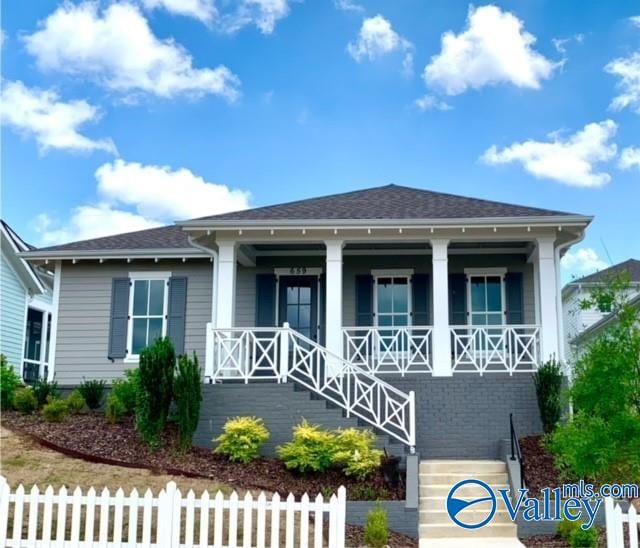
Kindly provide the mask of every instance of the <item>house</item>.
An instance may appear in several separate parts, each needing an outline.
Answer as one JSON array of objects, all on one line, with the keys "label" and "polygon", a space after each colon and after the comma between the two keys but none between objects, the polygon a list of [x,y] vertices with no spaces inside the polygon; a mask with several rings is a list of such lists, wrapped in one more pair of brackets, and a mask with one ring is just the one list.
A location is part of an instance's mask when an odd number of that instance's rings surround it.
[{"label": "house", "polygon": [[53,299],[59,310],[52,330],[50,371],[61,385],[77,385],[83,378],[116,379],[136,364],[141,350],[160,335],[170,336],[179,352],[195,352],[204,366],[205,389],[200,439],[207,447],[226,416],[239,413],[262,415],[271,431],[273,444],[290,437],[291,427],[303,416],[315,422],[358,418],[402,446],[428,457],[496,458],[502,438],[508,437],[510,412],[520,436],[541,431],[532,374],[546,360],[565,356],[558,261],[570,246],[581,239],[591,217],[390,185],[178,222],[170,226],[28,251],[21,256],[55,272]]},{"label": "house", "polygon": [[640,295],[640,260],[630,259],[573,281],[565,285],[562,291],[562,298],[565,333],[565,345],[571,358],[576,352],[572,352],[576,344],[584,342],[590,339],[611,323],[612,318],[609,312],[592,308],[583,309],[581,305],[582,301],[589,297],[590,291],[595,287],[603,284],[618,275],[624,273],[628,274],[630,285],[628,299],[635,302]]},{"label": "house", "polygon": [[33,382],[40,376],[48,376],[48,371],[50,329],[55,313],[52,303],[52,294],[53,274],[46,269],[28,262],[18,254],[34,249],[19,237],[7,223],[0,219],[1,247],[0,278],[0,354],[6,356],[8,363],[12,365],[25,381]]}]

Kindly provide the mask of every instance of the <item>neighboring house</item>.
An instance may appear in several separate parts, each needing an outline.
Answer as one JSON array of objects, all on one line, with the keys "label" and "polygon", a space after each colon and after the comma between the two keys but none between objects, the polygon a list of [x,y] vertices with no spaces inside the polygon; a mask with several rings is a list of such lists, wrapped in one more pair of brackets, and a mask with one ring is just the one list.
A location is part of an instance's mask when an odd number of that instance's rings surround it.
[{"label": "neighboring house", "polygon": [[48,376],[48,346],[50,334],[50,328],[54,314],[52,303],[52,293],[53,275],[45,268],[31,264],[17,254],[34,249],[23,241],[4,221],[0,220],[1,244],[0,285],[0,353],[6,356],[8,361],[26,381],[31,382],[42,376]]},{"label": "neighboring house", "polygon": [[[595,308],[582,309],[581,302],[588,298],[592,289],[597,286],[601,285],[612,278],[624,272],[628,274],[630,281],[629,299],[633,299],[640,294],[640,260],[630,259],[584,277],[574,280],[564,286],[562,293],[562,297],[565,337],[565,345],[567,350],[568,358],[572,358],[574,354],[573,350],[578,342],[583,342],[597,333],[605,326],[610,324],[611,319],[609,313]],[[588,332],[588,337],[582,336]]]},{"label": "neighboring house", "polygon": [[[564,357],[559,275],[559,259],[572,244],[581,239],[591,217],[389,185],[380,187],[202,218],[159,228],[24,252],[30,262],[55,268],[54,300],[60,307],[52,339],[52,368],[60,385],[73,385],[85,378],[116,379],[136,364],[141,350],[158,336],[169,335],[179,352],[195,352],[204,366],[204,405],[198,439],[207,446],[229,413],[262,415],[272,433],[270,444],[290,438],[291,426],[303,416],[314,422],[340,426],[355,416],[424,456],[495,458],[501,439],[508,437],[509,412],[513,414],[520,436],[541,431],[532,374],[545,359]],[[334,408],[318,407],[322,399],[331,402]]]}]

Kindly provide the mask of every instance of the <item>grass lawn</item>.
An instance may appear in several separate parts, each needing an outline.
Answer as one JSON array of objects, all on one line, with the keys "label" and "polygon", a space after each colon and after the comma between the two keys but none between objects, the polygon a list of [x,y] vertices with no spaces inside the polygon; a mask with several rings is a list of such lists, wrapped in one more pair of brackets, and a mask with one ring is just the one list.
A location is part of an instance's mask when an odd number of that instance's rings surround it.
[{"label": "grass lawn", "polygon": [[35,483],[43,490],[49,484],[56,488],[63,485],[72,489],[79,484],[85,491],[90,485],[102,490],[104,486],[114,490],[121,486],[127,494],[134,487],[144,492],[149,487],[156,494],[172,479],[185,494],[191,488],[198,496],[204,489],[214,493],[219,489],[226,493],[231,493],[232,488],[212,480],[162,474],[154,474],[147,470],[93,463],[69,457],[57,452],[43,447],[26,436],[14,433],[3,427],[0,430],[0,473],[5,477],[13,489],[21,483],[28,489]]}]

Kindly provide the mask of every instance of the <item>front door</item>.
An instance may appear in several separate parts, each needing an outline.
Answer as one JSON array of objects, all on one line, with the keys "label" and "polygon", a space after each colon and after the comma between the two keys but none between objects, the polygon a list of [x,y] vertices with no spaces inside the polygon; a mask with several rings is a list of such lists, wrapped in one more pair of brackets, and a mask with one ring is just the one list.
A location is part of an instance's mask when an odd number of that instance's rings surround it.
[{"label": "front door", "polygon": [[280,276],[279,281],[279,324],[282,325],[285,321],[289,323],[290,327],[308,338],[317,341],[318,333],[318,278],[314,276]]}]

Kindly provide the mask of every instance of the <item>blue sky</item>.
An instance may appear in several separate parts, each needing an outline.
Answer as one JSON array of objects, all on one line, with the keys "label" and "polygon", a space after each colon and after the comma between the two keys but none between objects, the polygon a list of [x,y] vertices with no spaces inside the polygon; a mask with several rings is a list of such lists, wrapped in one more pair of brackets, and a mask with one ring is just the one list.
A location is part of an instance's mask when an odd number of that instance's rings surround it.
[{"label": "blue sky", "polygon": [[43,1],[2,4],[2,216],[27,240],[40,245],[152,226],[183,218],[392,183],[597,216],[586,237],[565,262],[565,278],[640,254],[640,17],[640,2],[526,0],[473,5],[459,1],[253,0],[138,0],[57,2]]}]

